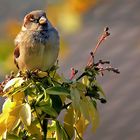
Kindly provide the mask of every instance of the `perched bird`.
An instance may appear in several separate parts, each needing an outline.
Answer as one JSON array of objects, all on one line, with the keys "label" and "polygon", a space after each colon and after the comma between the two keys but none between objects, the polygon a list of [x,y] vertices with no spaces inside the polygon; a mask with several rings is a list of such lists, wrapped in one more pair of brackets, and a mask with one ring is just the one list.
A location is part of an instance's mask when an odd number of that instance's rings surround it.
[{"label": "perched bird", "polygon": [[45,71],[51,68],[55,62],[58,56],[59,50],[59,37],[58,32],[52,25],[47,18],[45,12],[41,10],[37,10],[31,12],[25,16],[21,30],[15,39],[15,47],[16,45],[14,52],[14,61],[16,65],[21,71],[26,70],[36,70],[36,69],[40,70]]}]

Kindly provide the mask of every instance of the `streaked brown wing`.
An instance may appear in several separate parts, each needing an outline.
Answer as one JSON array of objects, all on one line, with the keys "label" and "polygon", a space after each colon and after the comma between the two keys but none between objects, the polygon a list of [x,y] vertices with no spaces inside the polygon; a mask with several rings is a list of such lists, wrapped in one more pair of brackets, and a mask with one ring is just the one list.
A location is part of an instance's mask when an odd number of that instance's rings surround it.
[{"label": "streaked brown wing", "polygon": [[17,45],[14,51],[14,62],[18,69],[19,69],[19,68],[18,64],[16,60],[20,55],[19,46]]}]

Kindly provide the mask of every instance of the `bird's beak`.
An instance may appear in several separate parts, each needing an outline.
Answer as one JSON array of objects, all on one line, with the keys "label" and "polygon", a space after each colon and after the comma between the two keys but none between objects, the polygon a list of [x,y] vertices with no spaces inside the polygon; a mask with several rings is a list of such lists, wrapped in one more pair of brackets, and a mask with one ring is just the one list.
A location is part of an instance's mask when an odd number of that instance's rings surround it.
[{"label": "bird's beak", "polygon": [[41,25],[46,23],[47,22],[47,18],[43,16],[39,19],[39,22]]}]

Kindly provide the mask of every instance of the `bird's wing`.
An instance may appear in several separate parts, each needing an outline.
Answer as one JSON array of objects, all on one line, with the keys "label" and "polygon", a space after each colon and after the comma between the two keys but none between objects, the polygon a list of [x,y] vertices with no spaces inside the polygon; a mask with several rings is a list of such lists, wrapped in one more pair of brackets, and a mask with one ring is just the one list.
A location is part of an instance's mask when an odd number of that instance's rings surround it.
[{"label": "bird's wing", "polygon": [[18,69],[19,69],[18,62],[17,64],[17,59],[20,55],[20,52],[18,44],[17,44],[14,50],[14,62]]},{"label": "bird's wing", "polygon": [[18,69],[19,69],[19,68],[18,64],[17,59],[20,55],[20,49],[19,45],[21,41],[23,33],[24,32],[20,32],[16,37],[14,41],[16,48],[15,46],[14,53],[14,62]]}]

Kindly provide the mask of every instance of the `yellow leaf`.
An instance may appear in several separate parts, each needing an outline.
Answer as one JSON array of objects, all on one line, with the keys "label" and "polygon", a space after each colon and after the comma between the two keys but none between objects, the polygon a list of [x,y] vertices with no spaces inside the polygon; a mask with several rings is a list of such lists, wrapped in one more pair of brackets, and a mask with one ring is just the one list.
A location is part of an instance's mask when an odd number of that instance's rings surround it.
[{"label": "yellow leaf", "polygon": [[25,97],[25,93],[23,92],[19,92],[13,95],[13,101],[14,101],[18,104],[22,104],[23,100]]},{"label": "yellow leaf", "polygon": [[89,86],[90,81],[89,80],[87,76],[84,76],[82,79],[82,83],[87,86]]},{"label": "yellow leaf", "polygon": [[21,108],[19,113],[21,120],[25,126],[29,126],[31,123],[31,109],[29,104],[28,103],[24,103],[26,104],[23,104]]},{"label": "yellow leaf", "polygon": [[7,120],[7,129],[9,132],[14,130],[20,122],[20,121],[19,117],[16,117],[16,115],[14,116],[9,116]]},{"label": "yellow leaf", "polygon": [[85,100],[85,97],[82,97],[81,101],[80,99],[80,110],[82,114],[84,117],[85,118],[89,120],[90,119],[89,112],[86,110],[88,110],[88,106]]},{"label": "yellow leaf", "polygon": [[7,135],[7,131],[5,131],[2,136],[2,140],[4,139],[5,140]]},{"label": "yellow leaf", "polygon": [[11,99],[7,98],[3,105],[2,114],[0,116],[0,134],[4,133],[4,131],[8,131],[6,130],[10,131],[14,129],[16,127],[20,120],[19,119],[19,114],[20,106],[17,106],[16,108],[16,102],[11,102]]},{"label": "yellow leaf", "polygon": [[[83,101],[81,105],[82,105],[81,108],[80,108],[83,115],[83,117],[86,117],[84,118],[91,122],[92,126],[92,129],[94,133],[99,125],[99,114],[97,110],[93,104],[90,100],[90,98],[88,99],[87,97],[83,96],[82,99]],[[84,110],[85,108],[85,112]]]},{"label": "yellow leaf", "polygon": [[82,136],[83,138],[83,135],[89,123],[88,120],[86,120],[83,116],[82,114],[80,118],[75,125],[77,131],[81,138]]},{"label": "yellow leaf", "polygon": [[88,99],[87,104],[89,108],[88,109],[90,116],[90,120],[92,124],[92,129],[94,133],[99,125],[99,114],[95,107],[94,106],[91,101],[90,102]]},{"label": "yellow leaf", "polygon": [[39,124],[35,121],[33,121],[30,126],[27,126],[27,128],[30,134],[31,132],[31,135],[36,135],[36,138],[39,140],[41,140],[42,136],[41,138],[41,128],[36,124]]},{"label": "yellow leaf", "polygon": [[[10,113],[1,113],[0,116],[0,123],[3,123],[7,118],[9,114]],[[1,125],[0,124],[0,126],[1,126]]]},{"label": "yellow leaf", "polygon": [[6,131],[7,130],[6,125],[7,118],[9,114],[7,113],[4,114],[3,112],[1,115],[0,113],[0,136],[1,138]]},{"label": "yellow leaf", "polygon": [[86,87],[83,83],[79,82],[77,82],[76,85],[77,89],[82,92],[85,92],[86,91]]},{"label": "yellow leaf", "polygon": [[12,112],[9,112],[9,116],[7,120],[7,127],[8,131],[12,131],[16,128],[20,121],[20,118],[19,113],[22,107],[22,105],[20,105],[16,106],[13,110],[10,111]]},{"label": "yellow leaf", "polygon": [[64,127],[68,134],[70,138],[72,138],[74,134],[74,130],[73,127],[74,123],[74,119],[73,108],[70,106],[67,111],[64,117]]},{"label": "yellow leaf", "polygon": [[10,88],[13,87],[17,88],[15,87],[22,86],[20,85],[24,82],[23,78],[19,77],[18,78],[14,78],[9,81],[8,82],[5,86],[3,90],[4,92]]},{"label": "yellow leaf", "polygon": [[11,99],[7,98],[3,105],[2,110],[3,113],[8,113],[12,110],[14,110],[12,109],[16,106],[16,102],[11,102]]}]

